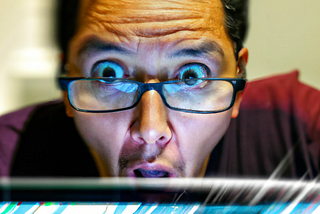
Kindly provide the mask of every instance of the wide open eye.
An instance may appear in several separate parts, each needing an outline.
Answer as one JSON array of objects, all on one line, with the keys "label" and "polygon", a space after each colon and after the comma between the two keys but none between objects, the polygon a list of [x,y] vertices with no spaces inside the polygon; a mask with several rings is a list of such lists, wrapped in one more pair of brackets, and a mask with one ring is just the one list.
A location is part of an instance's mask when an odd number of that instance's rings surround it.
[{"label": "wide open eye", "polygon": [[188,85],[193,85],[198,84],[200,80],[193,80],[191,79],[201,78],[205,78],[208,76],[209,72],[209,70],[205,65],[197,63],[193,63],[191,64],[187,64],[183,66],[179,69],[179,78],[185,80],[189,80],[185,82]]},{"label": "wide open eye", "polygon": [[208,76],[209,70],[205,65],[197,63],[193,63],[191,64],[187,64],[183,66],[179,69],[179,78],[182,79],[202,78],[204,78]]},{"label": "wide open eye", "polygon": [[96,64],[93,68],[91,73],[92,77],[100,77],[117,78],[123,78],[124,74],[124,71],[120,65],[114,62],[108,61],[103,61],[105,62],[100,62]]}]

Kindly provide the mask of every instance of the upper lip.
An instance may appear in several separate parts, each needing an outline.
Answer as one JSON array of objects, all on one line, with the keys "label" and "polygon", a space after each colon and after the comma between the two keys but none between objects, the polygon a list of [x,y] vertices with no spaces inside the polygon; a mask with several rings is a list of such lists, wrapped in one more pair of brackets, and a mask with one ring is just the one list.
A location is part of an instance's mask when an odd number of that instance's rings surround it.
[{"label": "upper lip", "polygon": [[156,172],[156,171],[160,172],[164,172],[166,173],[166,177],[178,177],[178,175],[176,171],[173,168],[161,165],[162,164],[150,163],[141,163],[143,164],[134,165],[134,166],[127,169],[127,175],[130,177],[136,177],[135,170],[146,171],[152,171]]}]

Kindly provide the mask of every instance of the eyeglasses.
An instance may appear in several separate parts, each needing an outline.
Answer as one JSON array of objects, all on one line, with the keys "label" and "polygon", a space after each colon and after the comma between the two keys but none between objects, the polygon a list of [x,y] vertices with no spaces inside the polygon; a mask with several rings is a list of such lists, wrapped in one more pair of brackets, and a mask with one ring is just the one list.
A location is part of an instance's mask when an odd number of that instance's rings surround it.
[{"label": "eyeglasses", "polygon": [[110,78],[85,78],[79,77],[75,78],[69,77],[59,77],[59,84],[61,89],[68,92],[68,98],[70,103],[73,108],[79,111],[84,112],[101,113],[122,111],[133,108],[137,105],[143,94],[147,91],[154,90],[159,93],[165,106],[171,109],[185,112],[205,114],[222,112],[231,108],[234,104],[237,92],[242,91],[245,87],[246,81],[243,79],[217,78],[188,79],[167,81],[158,83],[143,83],[128,79]]}]

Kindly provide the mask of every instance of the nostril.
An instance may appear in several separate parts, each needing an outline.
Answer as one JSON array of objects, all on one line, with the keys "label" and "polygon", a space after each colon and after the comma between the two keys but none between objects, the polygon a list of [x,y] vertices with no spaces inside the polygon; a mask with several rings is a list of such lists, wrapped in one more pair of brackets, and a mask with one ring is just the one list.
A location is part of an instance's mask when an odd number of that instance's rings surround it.
[{"label": "nostril", "polygon": [[162,147],[166,146],[166,145],[169,141],[169,139],[165,136],[162,135],[161,138],[160,136],[156,142],[158,146]]}]

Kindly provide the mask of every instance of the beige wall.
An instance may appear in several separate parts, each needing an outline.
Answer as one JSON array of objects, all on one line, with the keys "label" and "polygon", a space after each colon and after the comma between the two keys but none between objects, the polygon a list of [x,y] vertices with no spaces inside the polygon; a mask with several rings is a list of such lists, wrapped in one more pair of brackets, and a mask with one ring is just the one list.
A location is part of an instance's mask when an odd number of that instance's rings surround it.
[{"label": "beige wall", "polygon": [[[54,78],[57,71],[58,50],[53,43],[53,15],[52,10],[55,5],[55,0],[0,0],[0,114],[17,109],[30,104],[58,98],[60,94],[55,85]],[[281,73],[296,69],[300,69],[300,79],[308,84],[320,89],[320,0],[250,0],[250,30],[245,44],[249,49],[248,80],[277,73]]]},{"label": "beige wall", "polygon": [[249,79],[257,78],[272,74],[284,72],[296,69],[300,69],[300,80],[319,89],[320,89],[320,0],[251,0],[250,5],[250,30],[245,45],[249,50],[249,54],[248,75]]},{"label": "beige wall", "polygon": [[57,71],[57,67],[58,51],[54,44],[53,40],[54,36],[53,31],[53,26],[54,22],[53,11],[55,4],[55,0],[0,0],[0,88],[0,115],[7,112],[35,103],[58,98],[60,94],[55,85],[54,78]]}]

